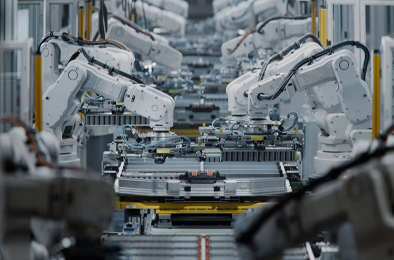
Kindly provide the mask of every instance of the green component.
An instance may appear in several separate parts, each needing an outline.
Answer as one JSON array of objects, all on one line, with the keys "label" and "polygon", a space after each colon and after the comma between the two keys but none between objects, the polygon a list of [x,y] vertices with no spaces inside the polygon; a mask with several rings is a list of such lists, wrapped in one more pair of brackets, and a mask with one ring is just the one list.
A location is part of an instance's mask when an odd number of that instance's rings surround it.
[{"label": "green component", "polygon": [[301,182],[290,182],[290,186],[291,186],[293,192],[297,191],[301,189],[302,189],[303,186]]}]

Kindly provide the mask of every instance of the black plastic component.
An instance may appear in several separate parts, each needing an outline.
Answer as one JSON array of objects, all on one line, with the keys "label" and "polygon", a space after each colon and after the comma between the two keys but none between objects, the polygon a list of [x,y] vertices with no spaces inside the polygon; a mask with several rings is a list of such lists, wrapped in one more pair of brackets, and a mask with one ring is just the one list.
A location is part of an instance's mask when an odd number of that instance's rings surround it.
[{"label": "black plastic component", "polygon": [[184,189],[184,191],[190,192],[191,191],[191,187],[189,186],[185,186]]},{"label": "black plastic component", "polygon": [[156,156],[155,159],[155,164],[164,164],[165,162],[165,157],[163,156]]},{"label": "black plastic component", "polygon": [[226,180],[226,179],[225,175],[220,175],[219,171],[189,171],[184,174],[179,176],[179,180],[185,180],[190,183],[199,184],[211,184],[215,183],[220,180]]},{"label": "black plastic component", "polygon": [[219,186],[215,186],[214,189],[215,193],[217,191],[220,191],[220,187]]}]

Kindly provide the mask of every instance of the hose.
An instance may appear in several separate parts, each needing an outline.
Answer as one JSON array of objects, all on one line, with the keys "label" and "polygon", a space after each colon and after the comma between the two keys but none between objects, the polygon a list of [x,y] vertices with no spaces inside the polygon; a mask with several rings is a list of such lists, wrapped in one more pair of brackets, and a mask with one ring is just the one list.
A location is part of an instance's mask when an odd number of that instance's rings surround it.
[{"label": "hose", "polygon": [[283,59],[283,57],[290,53],[292,50],[297,49],[299,48],[301,43],[304,43],[307,39],[311,39],[313,40],[323,48],[323,46],[319,39],[313,34],[312,33],[308,33],[303,36],[292,44],[281,51],[270,57],[268,61],[263,64],[259,77],[258,81],[259,81],[263,80],[264,76],[265,73],[268,66],[271,62]]},{"label": "hose", "polygon": [[291,78],[296,72],[300,68],[304,65],[311,62],[316,59],[328,54],[332,54],[336,50],[342,48],[346,46],[356,46],[357,48],[361,48],[364,52],[365,56],[363,65],[361,78],[365,81],[366,73],[370,57],[369,56],[369,51],[368,47],[357,41],[349,40],[330,46],[326,49],[303,59],[294,66],[286,76],[282,82],[280,86],[276,92],[270,95],[265,95],[261,93],[257,97],[260,101],[265,100],[273,100],[279,96],[283,92]]}]

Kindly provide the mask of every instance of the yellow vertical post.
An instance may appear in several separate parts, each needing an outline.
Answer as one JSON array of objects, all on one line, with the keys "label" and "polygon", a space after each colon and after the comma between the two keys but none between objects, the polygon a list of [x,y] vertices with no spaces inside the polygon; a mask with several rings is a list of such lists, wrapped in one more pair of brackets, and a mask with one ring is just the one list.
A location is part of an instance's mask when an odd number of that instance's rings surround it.
[{"label": "yellow vertical post", "polygon": [[42,130],[42,78],[42,63],[40,54],[35,56],[35,125],[36,131],[41,132]]},{"label": "yellow vertical post", "polygon": [[83,7],[79,7],[78,12],[78,37],[79,37],[83,38],[84,36],[84,11]]},{"label": "yellow vertical post", "polygon": [[379,51],[375,50],[374,52],[373,61],[373,105],[372,126],[372,139],[374,139],[379,136],[380,128],[380,55]]},{"label": "yellow vertical post", "polygon": [[311,20],[312,18],[311,25],[311,33],[315,35],[317,35],[316,28],[317,30],[316,17],[316,1],[312,1],[311,4]]},{"label": "yellow vertical post", "polygon": [[323,7],[321,7],[320,10],[319,22],[320,32],[320,40],[324,47],[327,47],[327,24],[326,17],[327,9]]},{"label": "yellow vertical post", "polygon": [[86,23],[85,21],[86,29],[86,37],[84,37],[88,40],[91,40],[92,24],[92,2],[89,0],[86,3]]}]

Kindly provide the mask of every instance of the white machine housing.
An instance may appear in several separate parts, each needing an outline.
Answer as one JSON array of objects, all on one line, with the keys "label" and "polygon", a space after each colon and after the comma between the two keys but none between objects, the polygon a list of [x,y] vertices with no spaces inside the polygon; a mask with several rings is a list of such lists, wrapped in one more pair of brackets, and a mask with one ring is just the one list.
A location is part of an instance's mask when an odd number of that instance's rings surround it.
[{"label": "white machine housing", "polygon": [[[226,66],[237,65],[237,57],[244,56],[253,50],[264,49],[270,49],[279,50],[287,46],[289,43],[311,31],[311,17],[304,20],[274,20],[265,25],[264,29],[262,34],[255,32],[248,35],[237,48],[233,53],[229,53],[244,36],[240,36],[223,43],[221,48],[222,56],[222,61]],[[259,28],[264,22],[260,22],[255,28]]]},{"label": "white machine housing", "polygon": [[[75,44],[71,44],[59,39],[52,39],[41,46],[42,66],[42,92],[45,93],[49,86],[56,82],[62,71],[65,67],[70,58],[81,46]],[[101,48],[97,46],[91,46],[87,47],[84,47],[88,54],[116,69],[120,69],[128,73],[132,73],[135,60],[133,53],[114,47]],[[79,57],[76,59],[86,59],[83,57]]]},{"label": "white machine housing", "polygon": [[[246,73],[240,77],[236,79],[227,85],[226,91],[228,98],[228,111],[234,116],[246,116],[248,113],[248,92],[252,85],[253,85],[258,81],[259,75],[259,70],[255,70]],[[297,60],[300,60],[314,53],[314,52],[322,50],[320,46],[314,43],[306,43],[302,44],[300,48],[291,52],[282,60],[275,62],[271,63],[267,68],[265,75],[266,78],[270,76],[276,75],[278,73],[285,73],[289,71]],[[260,108],[260,112],[266,115],[268,112],[268,108],[264,110],[264,113]]]},{"label": "white machine housing", "polygon": [[[321,131],[318,138],[320,147],[315,158],[314,170],[317,176],[324,174],[332,167],[350,159],[353,143],[359,140],[371,140],[372,99],[370,91],[365,81],[359,76],[357,64],[353,53],[347,50],[340,50],[330,55],[323,56],[307,66],[301,67],[290,80],[285,89],[278,97],[272,100],[262,100],[258,99],[258,94],[271,95],[277,90],[287,73],[278,73],[266,78],[250,87],[248,97],[248,114],[251,119],[263,119],[267,113],[266,108],[278,103],[291,99],[295,92],[305,90],[309,99],[316,105],[317,109],[314,118],[317,125]],[[291,61],[292,67],[301,59]]]},{"label": "white machine housing", "polygon": [[150,4],[161,8],[165,10],[173,12],[182,16],[185,18],[189,17],[188,16],[189,6],[188,2],[187,2],[183,0],[144,0],[144,2],[146,2]]},{"label": "white machine housing", "polygon": [[52,130],[58,138],[61,138],[61,127],[76,114],[81,102],[82,95],[87,91],[93,92],[115,101],[124,103],[126,110],[150,119],[150,126],[156,131],[168,131],[173,125],[173,111],[175,106],[175,102],[171,97],[160,91],[151,87],[139,84],[135,84],[128,79],[121,76],[109,75],[107,71],[94,65],[90,64],[87,61],[75,60],[69,63],[60,76],[56,83],[50,86],[43,96],[43,124],[45,130]]},{"label": "white machine housing", "polygon": [[154,38],[154,40],[147,35],[138,32],[132,28],[122,23],[114,18],[110,18],[108,22],[108,30],[106,34],[107,38],[110,39],[122,42],[124,44],[133,51],[144,56],[160,65],[169,70],[179,70],[183,59],[183,55],[177,50],[169,46],[167,40],[160,36],[152,35]]},{"label": "white machine housing", "polygon": [[274,16],[279,15],[284,15],[286,12],[287,4],[288,0],[280,0],[276,1],[266,0],[248,0],[238,4],[238,5],[225,8],[217,13],[214,17],[216,31],[244,29],[253,27],[256,23],[256,17],[259,16],[262,21]]},{"label": "white machine housing", "polygon": [[166,29],[170,31],[172,36],[176,38],[185,36],[186,19],[182,16],[176,13],[161,9],[155,6],[146,4],[143,5],[141,1],[137,1],[135,4],[136,10],[138,15],[142,16],[143,12],[143,8],[144,6],[145,15],[146,19],[159,25],[158,26]]}]

